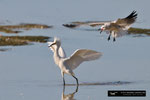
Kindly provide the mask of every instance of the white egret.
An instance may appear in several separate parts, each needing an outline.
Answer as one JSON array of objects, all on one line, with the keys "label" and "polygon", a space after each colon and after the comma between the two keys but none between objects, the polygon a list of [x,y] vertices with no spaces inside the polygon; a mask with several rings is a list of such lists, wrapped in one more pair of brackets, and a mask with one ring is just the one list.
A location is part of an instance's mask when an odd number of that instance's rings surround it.
[{"label": "white egret", "polygon": [[95,26],[102,25],[100,29],[99,29],[101,34],[102,31],[107,31],[105,32],[109,34],[108,39],[109,42],[111,34],[113,38],[113,41],[115,41],[115,38],[118,37],[122,36],[126,34],[127,34],[127,30],[129,29],[131,24],[132,24],[136,21],[137,15],[136,11],[133,11],[132,13],[125,18],[120,18],[114,21],[95,21],[79,22],[73,22],[70,24],[63,24],[64,26],[72,28],[81,26],[86,25],[94,27]]},{"label": "white egret", "polygon": [[61,43],[60,39],[59,39],[55,37],[53,42],[48,42],[48,45],[54,53],[54,56],[53,56],[55,64],[60,68],[62,77],[63,77],[63,82],[65,86],[65,83],[64,74],[66,74],[70,75],[76,79],[77,85],[78,87],[79,83],[78,85],[78,79],[76,78],[74,73],[73,70],[79,66],[82,62],[86,61],[95,60],[99,58],[101,55],[102,57],[102,53],[91,50],[85,49],[79,49],[74,52],[70,57],[66,58],[66,55],[62,47],[61,48]]}]

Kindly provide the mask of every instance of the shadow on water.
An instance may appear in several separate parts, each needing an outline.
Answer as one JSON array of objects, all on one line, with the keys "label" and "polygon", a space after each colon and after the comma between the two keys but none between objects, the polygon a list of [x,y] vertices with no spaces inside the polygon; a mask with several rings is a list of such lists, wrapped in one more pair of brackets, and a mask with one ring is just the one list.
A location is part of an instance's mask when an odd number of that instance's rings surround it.
[{"label": "shadow on water", "polygon": [[[15,46],[28,45],[32,43],[33,42],[35,42],[44,43],[48,41],[50,37],[44,36],[0,36],[0,46]],[[5,49],[2,49],[0,50],[5,51]]]},{"label": "shadow on water", "polygon": [[[80,83],[79,86],[93,86],[96,85],[94,86],[99,85],[125,85],[134,83],[135,82],[122,81],[115,81],[113,82],[98,82],[90,83],[84,82],[86,83]],[[66,86],[76,86],[76,84],[66,84]]]},{"label": "shadow on water", "polygon": [[9,48],[0,48],[0,52],[8,51],[12,49]]},{"label": "shadow on water", "polygon": [[25,23],[27,24],[23,23],[22,24],[14,25],[0,25],[0,32],[9,33],[18,33],[23,32],[19,30],[21,29],[26,30],[36,29],[34,28],[39,29],[44,29],[51,28],[54,26],[50,26],[42,24],[35,24]]}]

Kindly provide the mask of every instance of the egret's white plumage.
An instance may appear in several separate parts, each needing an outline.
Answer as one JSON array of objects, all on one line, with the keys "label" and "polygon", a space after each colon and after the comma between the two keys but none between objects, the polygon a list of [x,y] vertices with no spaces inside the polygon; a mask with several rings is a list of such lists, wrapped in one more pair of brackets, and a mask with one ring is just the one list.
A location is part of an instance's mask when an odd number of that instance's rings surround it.
[{"label": "egret's white plumage", "polygon": [[[55,38],[54,41],[55,42],[48,42],[49,47],[51,44],[52,46],[50,48],[54,53],[55,51],[57,46],[56,45],[52,45],[54,43],[61,40],[57,39],[59,38]],[[65,58],[66,56],[66,54],[62,47],[60,46],[58,51],[59,55],[61,58]]]},{"label": "egret's white plumage", "polygon": [[99,58],[101,54],[98,52],[91,50],[83,49],[79,49],[75,51],[71,56],[67,58],[65,62],[72,70],[78,67],[83,61],[87,61],[94,60]]},{"label": "egret's white plumage", "polygon": [[103,31],[107,31],[105,32],[109,34],[108,40],[110,40],[110,36],[112,36],[114,38],[113,40],[115,41],[115,38],[118,37],[122,36],[126,34],[127,34],[127,30],[130,28],[131,24],[132,24],[136,21],[137,15],[136,11],[133,11],[130,15],[125,18],[120,18],[114,21],[95,21],[79,22],[73,22],[70,24],[62,24],[67,27],[73,28],[85,25],[92,26],[92,27],[101,25],[101,28],[98,30],[101,30],[100,33]]},{"label": "egret's white plumage", "polygon": [[73,69],[77,68],[82,62],[86,61],[95,60],[99,58],[101,55],[102,57],[102,53],[94,51],[94,50],[83,49],[79,49],[74,52],[70,57],[66,58],[66,55],[62,47],[61,48],[61,43],[60,39],[56,38],[54,38],[54,42],[48,42],[48,44],[51,49],[54,53],[54,60],[56,65],[61,69],[61,73],[63,78],[64,85],[65,85],[64,74],[68,74],[72,76],[76,79],[77,83],[78,86],[78,80],[75,76],[74,71],[73,73]]}]

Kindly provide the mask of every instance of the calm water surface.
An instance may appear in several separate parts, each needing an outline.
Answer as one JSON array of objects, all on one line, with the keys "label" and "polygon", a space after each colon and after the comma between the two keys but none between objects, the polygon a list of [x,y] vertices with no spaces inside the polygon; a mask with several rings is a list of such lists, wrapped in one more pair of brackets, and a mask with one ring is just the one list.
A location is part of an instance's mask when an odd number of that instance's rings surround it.
[{"label": "calm water surface", "polygon": [[[62,79],[59,68],[54,64],[52,56],[53,56],[52,52],[48,48],[46,43],[35,43],[35,45],[12,47],[13,46],[5,47],[0,48],[10,48],[12,49],[4,52],[0,52],[0,100],[61,100],[65,99],[65,97],[69,96],[77,100],[106,100],[110,99],[115,100],[127,100],[125,99],[134,100],[149,100],[150,96],[150,52],[150,47],[149,45],[150,41],[150,37],[141,37],[125,36],[117,39],[115,43],[111,41],[107,42],[107,36],[104,32],[101,36],[98,31],[75,30],[63,27],[62,24],[68,22],[77,21],[100,20],[98,21],[114,20],[119,17],[124,17],[134,10],[135,10],[139,13],[137,21],[133,26],[143,28],[149,28],[150,22],[150,14],[148,13],[150,8],[148,0],[85,0],[74,0],[28,0],[0,0],[0,10],[1,14],[0,21],[8,24],[25,23],[37,23],[51,25],[55,26],[52,29],[40,30],[37,29],[23,32],[18,35],[40,35],[52,37],[56,36],[61,38],[63,46],[68,56],[72,54],[76,49],[83,48],[92,49],[98,51],[103,52],[103,57],[99,60],[88,62],[81,64],[79,68],[74,71],[79,80],[79,83],[86,84],[79,86],[79,89],[77,93],[74,93],[76,88],[75,86],[66,86],[64,96],[63,91]],[[110,90],[147,90],[147,96],[139,98],[134,97],[130,98],[122,97],[116,98],[112,98],[107,96],[107,91]],[[72,84],[76,82],[71,76],[65,75],[66,82]],[[85,85],[88,84],[92,84],[99,83],[99,85]],[[4,35],[8,35],[4,33],[0,33],[0,34]],[[54,39],[51,38],[50,41]]]}]

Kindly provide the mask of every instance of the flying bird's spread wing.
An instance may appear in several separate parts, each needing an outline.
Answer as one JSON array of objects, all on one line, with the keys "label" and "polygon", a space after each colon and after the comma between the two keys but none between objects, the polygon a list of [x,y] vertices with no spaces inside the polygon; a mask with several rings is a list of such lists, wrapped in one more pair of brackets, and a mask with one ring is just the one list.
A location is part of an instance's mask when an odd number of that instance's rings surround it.
[{"label": "flying bird's spread wing", "polygon": [[115,23],[122,27],[126,28],[130,28],[128,27],[135,22],[137,17],[137,15],[136,11],[133,11],[130,15],[125,18],[119,19],[114,22]]},{"label": "flying bird's spread wing", "polygon": [[81,21],[72,22],[69,24],[63,24],[63,26],[71,28],[74,28],[82,26],[92,26],[93,27],[106,24],[107,23],[114,23],[122,27],[123,28],[128,29],[130,25],[134,23],[137,17],[137,15],[136,11],[133,11],[130,15],[125,18],[120,18],[115,21],[91,21],[79,22]]},{"label": "flying bird's spread wing", "polygon": [[84,49],[80,49],[78,50],[77,50],[73,53],[71,57],[67,58],[65,63],[72,69],[75,69],[76,68],[84,61],[96,60],[97,59],[101,56],[102,56],[102,53],[91,50]]},{"label": "flying bird's spread wing", "polygon": [[72,22],[69,24],[63,24],[63,26],[71,28],[75,28],[81,26],[89,26],[96,27],[94,26],[104,25],[106,23],[110,23],[112,21],[90,21],[82,22],[76,21],[78,22]]},{"label": "flying bird's spread wing", "polygon": [[[62,49],[61,45],[58,51],[60,57],[62,58],[66,58],[66,54],[63,48]],[[56,45],[53,45],[49,48],[54,52],[55,52],[56,48]],[[48,45],[50,45],[54,42],[48,42],[47,41]]]}]

